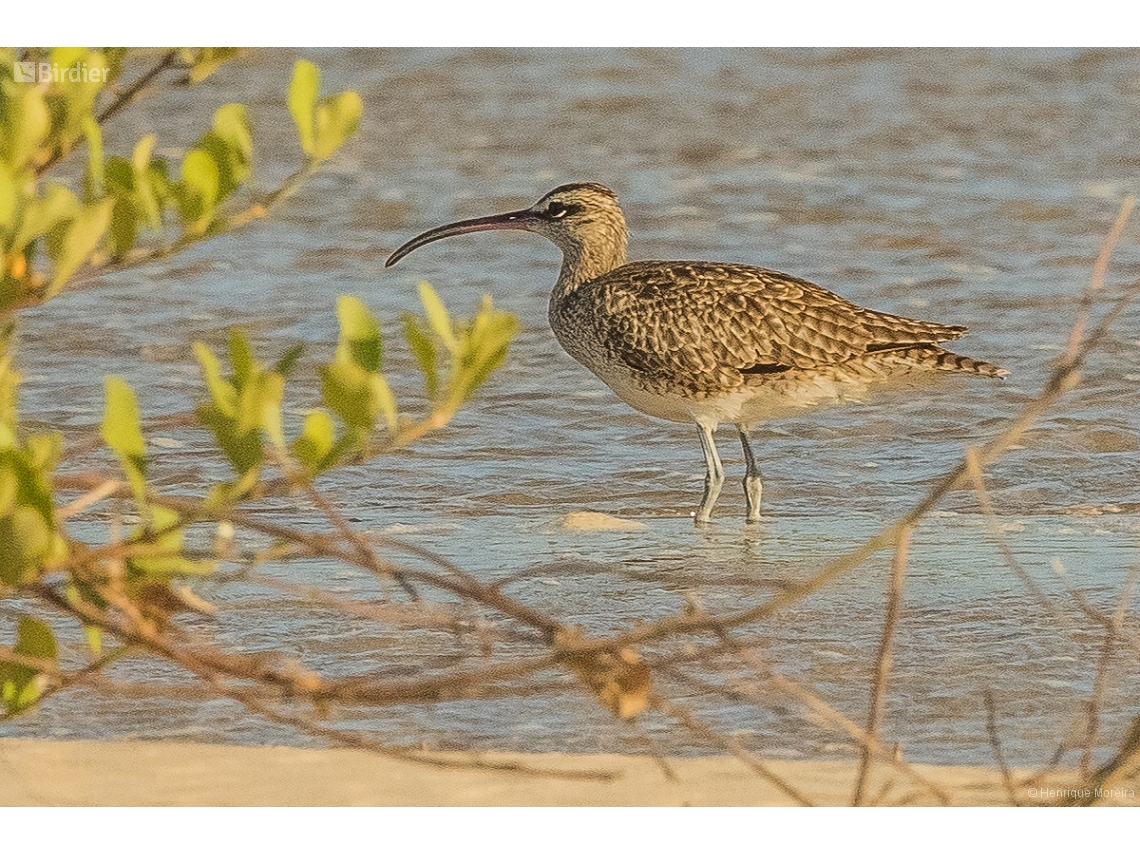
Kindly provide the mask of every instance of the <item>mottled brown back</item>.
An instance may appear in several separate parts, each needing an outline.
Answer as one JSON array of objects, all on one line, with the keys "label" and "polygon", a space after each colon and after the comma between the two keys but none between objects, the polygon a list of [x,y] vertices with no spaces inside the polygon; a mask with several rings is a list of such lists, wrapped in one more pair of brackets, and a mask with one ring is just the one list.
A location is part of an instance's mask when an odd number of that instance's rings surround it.
[{"label": "mottled brown back", "polygon": [[697,394],[725,392],[773,374],[792,375],[831,371],[847,362],[897,362],[912,355],[915,367],[999,376],[1002,370],[980,361],[949,354],[936,343],[958,338],[966,332],[965,326],[926,322],[865,309],[813,283],[773,271],[742,265],[701,262],[638,262],[625,265],[581,285],[565,295],[559,310],[569,330],[579,325],[592,325],[593,339],[601,344],[608,359],[618,361],[651,381],[647,386],[682,388]]}]

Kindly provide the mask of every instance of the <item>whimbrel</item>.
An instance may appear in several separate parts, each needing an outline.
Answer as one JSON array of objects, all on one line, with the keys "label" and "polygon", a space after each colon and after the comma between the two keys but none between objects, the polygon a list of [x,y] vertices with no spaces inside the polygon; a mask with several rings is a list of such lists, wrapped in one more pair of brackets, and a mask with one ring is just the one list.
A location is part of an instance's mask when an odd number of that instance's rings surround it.
[{"label": "whimbrel", "polygon": [[877,387],[903,383],[912,375],[936,371],[999,378],[1009,372],[987,362],[949,352],[938,343],[962,337],[967,327],[915,320],[862,308],[815,284],[790,275],[746,265],[705,262],[627,261],[627,225],[614,192],[599,183],[571,183],[555,188],[528,209],[462,221],[426,231],[398,248],[385,263],[389,267],[417,248],[440,238],[493,229],[527,230],[548,238],[563,251],[563,264],[549,302],[549,324],[562,347],[609,386],[625,403],[650,416],[697,425],[707,471],[696,523],[708,522],[725,478],[713,435],[720,423],[729,422],[737,427],[747,469],[743,482],[749,523],[760,519],[761,475],[749,441],[749,430],[758,423],[795,414],[810,407],[859,399]]}]

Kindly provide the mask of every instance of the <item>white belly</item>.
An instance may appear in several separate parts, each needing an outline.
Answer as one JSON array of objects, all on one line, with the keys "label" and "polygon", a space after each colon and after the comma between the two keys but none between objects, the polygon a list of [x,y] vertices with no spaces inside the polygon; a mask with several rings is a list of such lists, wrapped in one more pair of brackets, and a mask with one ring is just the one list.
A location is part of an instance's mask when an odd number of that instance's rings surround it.
[{"label": "white belly", "polygon": [[674,393],[656,393],[645,390],[629,372],[609,368],[595,372],[626,404],[645,414],[670,421],[715,426],[722,423],[732,423],[748,427],[768,421],[790,417],[808,409],[850,402],[861,402],[870,384],[862,379],[835,379],[822,376],[778,379],[764,385],[744,387],[730,392],[698,398]]}]

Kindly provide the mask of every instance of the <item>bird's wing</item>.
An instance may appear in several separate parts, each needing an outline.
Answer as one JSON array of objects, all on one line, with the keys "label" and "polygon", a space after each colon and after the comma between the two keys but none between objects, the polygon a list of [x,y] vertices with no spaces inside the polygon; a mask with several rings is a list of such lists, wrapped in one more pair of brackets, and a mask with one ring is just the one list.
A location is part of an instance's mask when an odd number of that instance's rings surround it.
[{"label": "bird's wing", "polygon": [[628,264],[586,285],[597,305],[592,313],[599,337],[612,359],[619,359],[637,372],[675,377],[685,376],[709,385],[709,389],[736,387],[744,374],[765,374],[846,362],[871,352],[920,343],[934,343],[960,337],[966,328],[919,321],[865,309],[805,280],[750,266],[694,262]]}]

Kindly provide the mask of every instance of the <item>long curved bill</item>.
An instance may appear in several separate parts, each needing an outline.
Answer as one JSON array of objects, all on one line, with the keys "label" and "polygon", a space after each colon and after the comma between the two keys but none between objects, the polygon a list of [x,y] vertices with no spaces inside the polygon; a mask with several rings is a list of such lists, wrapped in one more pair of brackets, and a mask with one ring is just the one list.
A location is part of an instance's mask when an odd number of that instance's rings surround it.
[{"label": "long curved bill", "polygon": [[413,238],[394,251],[385,263],[385,267],[390,267],[416,249],[428,243],[452,236],[487,230],[528,230],[537,218],[528,208],[518,211],[465,220],[431,229]]}]

